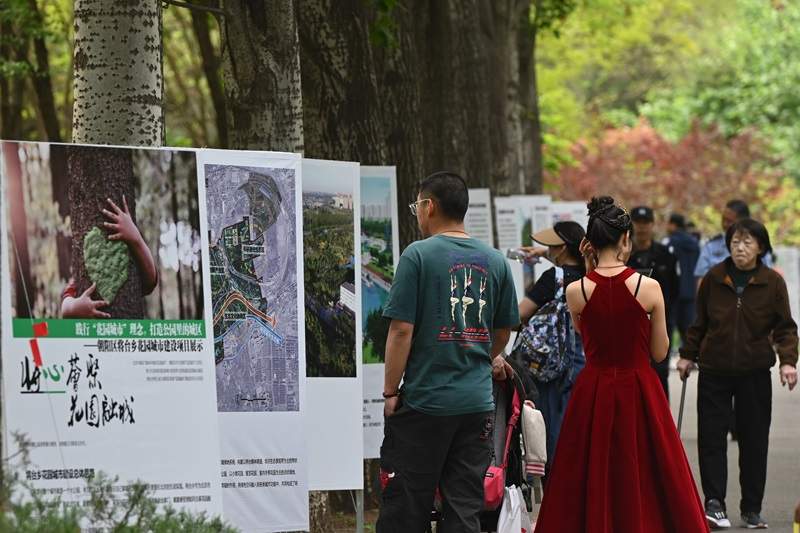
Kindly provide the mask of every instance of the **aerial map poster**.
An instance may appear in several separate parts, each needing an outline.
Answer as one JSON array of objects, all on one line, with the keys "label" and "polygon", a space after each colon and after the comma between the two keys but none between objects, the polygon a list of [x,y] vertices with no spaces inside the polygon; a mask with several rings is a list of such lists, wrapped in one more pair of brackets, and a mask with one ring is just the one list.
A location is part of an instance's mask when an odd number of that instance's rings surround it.
[{"label": "aerial map poster", "polygon": [[362,388],[361,345],[361,284],[356,282],[361,277],[360,251],[359,189],[360,169],[358,163],[302,159],[304,259],[306,322],[307,408],[305,418],[310,434],[325,435],[325,438],[313,438],[308,441],[310,490],[353,490],[363,488]]},{"label": "aerial map poster", "polygon": [[[2,291],[3,443],[3,458],[12,458],[6,474],[19,474],[26,488],[67,503],[88,504],[87,479],[104,474],[116,480],[112,491],[122,493],[130,482],[140,480],[150,485],[154,502],[218,516],[222,511],[219,465],[212,336],[204,324],[203,237],[195,151],[167,149],[142,149],[59,144],[2,142]],[[29,453],[29,464],[23,463],[22,447]]]},{"label": "aerial map poster", "polygon": [[389,322],[382,317],[383,307],[387,299],[400,253],[396,181],[396,167],[361,166],[361,256],[362,312],[364,375],[364,406],[363,421],[365,458],[378,458],[383,436],[383,388],[385,343]]},{"label": "aerial map poster", "polygon": [[304,351],[304,324],[301,160],[297,154],[204,150],[198,153],[198,171],[206,200],[208,228],[210,305],[213,333],[221,448],[222,487],[225,518],[244,531],[292,531],[308,529],[307,460],[304,414],[306,374]]}]

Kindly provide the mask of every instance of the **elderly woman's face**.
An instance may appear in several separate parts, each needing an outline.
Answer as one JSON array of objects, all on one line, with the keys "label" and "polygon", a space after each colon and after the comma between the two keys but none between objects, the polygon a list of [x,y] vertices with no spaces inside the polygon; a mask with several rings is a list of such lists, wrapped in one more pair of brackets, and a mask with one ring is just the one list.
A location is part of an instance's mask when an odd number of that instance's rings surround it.
[{"label": "elderly woman's face", "polygon": [[732,237],[730,245],[730,250],[732,259],[737,268],[741,270],[750,270],[756,267],[758,255],[763,252],[761,246],[756,238],[746,232],[737,231]]}]

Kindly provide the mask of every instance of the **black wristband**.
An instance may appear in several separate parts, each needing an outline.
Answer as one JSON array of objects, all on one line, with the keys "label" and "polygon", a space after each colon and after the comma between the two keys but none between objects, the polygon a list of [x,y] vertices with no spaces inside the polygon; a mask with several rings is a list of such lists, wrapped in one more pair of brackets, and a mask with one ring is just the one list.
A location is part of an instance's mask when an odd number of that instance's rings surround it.
[{"label": "black wristband", "polygon": [[383,398],[386,399],[392,398],[394,397],[398,397],[400,393],[397,391],[395,392],[390,394],[388,394],[385,392],[382,393]]}]

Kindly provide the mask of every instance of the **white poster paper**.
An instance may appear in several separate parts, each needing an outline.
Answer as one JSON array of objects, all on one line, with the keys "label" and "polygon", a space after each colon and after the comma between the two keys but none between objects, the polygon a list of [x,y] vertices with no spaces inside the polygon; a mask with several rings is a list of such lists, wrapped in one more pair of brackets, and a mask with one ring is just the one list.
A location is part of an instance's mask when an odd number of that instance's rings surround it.
[{"label": "white poster paper", "polygon": [[389,322],[382,317],[383,306],[386,302],[400,255],[396,182],[396,167],[361,166],[361,272],[364,345],[363,418],[364,444],[364,458],[378,458],[383,437],[383,387],[385,343]]},{"label": "white poster paper", "polygon": [[2,257],[2,344],[4,432],[2,457],[16,456],[19,446],[13,435],[23,434],[31,459],[21,478],[42,495],[81,505],[89,499],[85,480],[102,473],[119,479],[112,490],[124,495],[124,486],[136,480],[149,484],[154,500],[166,506],[214,515],[222,514],[212,337],[203,319],[211,314],[203,298],[209,286],[200,273],[206,233],[193,151],[3,142],[2,147],[3,232]]},{"label": "white poster paper", "polygon": [[203,150],[198,153],[198,171],[207,208],[210,259],[206,282],[211,289],[206,305],[213,310],[214,358],[216,365],[217,408],[220,429],[223,505],[225,518],[244,532],[300,531],[308,529],[308,467],[305,410],[304,288],[302,246],[302,187],[300,158],[297,154]]},{"label": "white poster paper", "polygon": [[558,201],[550,203],[550,209],[552,217],[552,224],[564,221],[573,221],[578,223],[586,230],[588,223],[588,210],[585,202],[577,201]]},{"label": "white poster paper", "polygon": [[[548,228],[552,228],[552,217],[550,209],[551,197],[547,195],[518,195],[513,197],[519,202],[522,220],[521,239],[523,246],[534,246],[531,235]],[[532,267],[526,263],[523,267],[524,275],[523,287],[529,287],[548,269],[553,265],[544,259]]]},{"label": "white poster paper", "polygon": [[777,258],[776,268],[782,275],[786,283],[789,296],[792,315],[796,322],[800,319],[800,251],[797,247],[779,246],[775,246],[775,254]]},{"label": "white poster paper", "polygon": [[[509,250],[516,249],[522,245],[523,217],[518,199],[514,197],[494,197],[496,225],[498,238],[498,247],[502,253],[507,255]],[[523,266],[521,262],[512,259],[508,259],[518,299],[524,295],[524,281]]]},{"label": "white poster paper", "polygon": [[469,189],[469,207],[464,220],[466,230],[472,237],[482,241],[492,247],[494,246],[493,228],[491,212],[491,194],[489,188],[477,188],[475,189]]},{"label": "white poster paper", "polygon": [[308,441],[309,465],[309,489],[314,490],[351,490],[363,488],[363,415],[361,300],[360,169],[358,163],[302,159],[305,299],[306,314],[305,329],[307,392],[306,422],[308,435],[314,435]]}]

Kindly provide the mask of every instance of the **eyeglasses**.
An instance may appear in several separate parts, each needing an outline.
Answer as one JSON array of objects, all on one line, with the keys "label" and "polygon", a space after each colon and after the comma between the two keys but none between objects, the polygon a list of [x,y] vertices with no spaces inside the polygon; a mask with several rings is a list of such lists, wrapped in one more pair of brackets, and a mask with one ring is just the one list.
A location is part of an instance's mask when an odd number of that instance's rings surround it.
[{"label": "eyeglasses", "polygon": [[412,203],[408,206],[412,214],[412,215],[416,216],[418,211],[418,208],[421,203],[431,201],[431,199],[427,198],[426,199],[422,199]]}]

